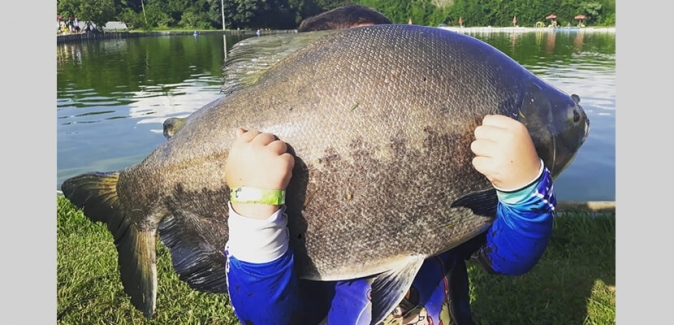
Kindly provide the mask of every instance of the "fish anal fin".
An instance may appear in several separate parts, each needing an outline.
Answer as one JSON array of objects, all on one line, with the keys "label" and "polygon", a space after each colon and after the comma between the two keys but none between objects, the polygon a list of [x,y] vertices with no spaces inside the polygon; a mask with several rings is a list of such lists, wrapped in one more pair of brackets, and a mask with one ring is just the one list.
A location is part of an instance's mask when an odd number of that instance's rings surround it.
[{"label": "fish anal fin", "polygon": [[494,218],[496,215],[496,211],[498,202],[498,198],[495,189],[491,189],[485,191],[470,193],[454,201],[451,205],[451,207],[458,207],[460,206],[468,208],[476,215]]},{"label": "fish anal fin", "polygon": [[399,305],[408,291],[417,273],[423,264],[425,257],[420,255],[412,255],[400,267],[387,271],[375,276],[371,286],[372,318],[371,324],[378,324]]}]

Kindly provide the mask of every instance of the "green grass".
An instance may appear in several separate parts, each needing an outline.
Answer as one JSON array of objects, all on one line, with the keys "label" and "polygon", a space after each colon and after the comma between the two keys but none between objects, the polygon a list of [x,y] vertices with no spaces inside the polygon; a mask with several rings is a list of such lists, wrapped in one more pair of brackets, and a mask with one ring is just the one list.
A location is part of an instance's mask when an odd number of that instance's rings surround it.
[{"label": "green grass", "polygon": [[[557,217],[552,240],[540,262],[528,274],[518,277],[489,275],[476,265],[469,264],[472,292],[472,308],[478,325],[514,324],[615,324],[615,215],[599,215],[592,217],[578,213]],[[103,224],[91,222],[60,195],[57,200],[57,318],[59,324],[238,324],[226,295],[208,294],[192,290],[172,271],[169,250],[158,244],[158,288],[156,314],[149,320],[131,305],[122,287],[117,269],[117,255],[111,236]]]}]

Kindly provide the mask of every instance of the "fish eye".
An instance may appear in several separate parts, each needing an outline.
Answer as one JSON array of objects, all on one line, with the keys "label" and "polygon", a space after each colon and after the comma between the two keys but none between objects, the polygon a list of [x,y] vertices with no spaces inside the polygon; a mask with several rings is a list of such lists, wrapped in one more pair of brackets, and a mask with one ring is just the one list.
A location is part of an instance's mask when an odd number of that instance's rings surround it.
[{"label": "fish eye", "polygon": [[580,119],[580,115],[577,110],[574,110],[573,113],[573,119],[574,123],[578,123]]}]

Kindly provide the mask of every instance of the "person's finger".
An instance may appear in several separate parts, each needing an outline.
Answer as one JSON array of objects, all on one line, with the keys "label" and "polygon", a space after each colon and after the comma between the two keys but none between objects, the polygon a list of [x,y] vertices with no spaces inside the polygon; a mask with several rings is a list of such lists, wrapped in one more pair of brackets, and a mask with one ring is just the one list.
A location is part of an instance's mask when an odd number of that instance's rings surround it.
[{"label": "person's finger", "polygon": [[518,122],[513,119],[509,117],[502,115],[486,115],[483,119],[482,125],[495,127],[500,128],[507,128],[514,122]]},{"label": "person's finger", "polygon": [[280,155],[287,152],[287,147],[286,143],[280,140],[275,140],[268,144],[267,147],[277,154]]},{"label": "person's finger", "polygon": [[258,133],[260,134],[256,135],[252,142],[258,145],[266,146],[276,140],[276,138],[273,134],[267,133]]},{"label": "person's finger", "polygon": [[492,156],[494,151],[495,143],[489,140],[476,140],[472,142],[470,147],[472,152],[477,156],[487,157],[491,157]]},{"label": "person's finger", "polygon": [[477,156],[473,158],[472,163],[474,168],[479,172],[484,175],[485,175],[489,174],[488,170],[489,171],[491,166],[491,162],[490,158],[479,156]]},{"label": "person's finger", "polygon": [[279,157],[285,161],[288,165],[291,170],[294,167],[295,161],[294,157],[290,154],[289,153],[285,153],[279,156]]},{"label": "person's finger", "polygon": [[260,133],[259,131],[255,130],[250,130],[245,132],[239,136],[240,141],[245,142],[245,143],[253,141]]},{"label": "person's finger", "polygon": [[474,132],[475,138],[477,140],[484,140],[497,141],[503,137],[504,129],[497,127],[489,125],[483,125],[477,127]]}]

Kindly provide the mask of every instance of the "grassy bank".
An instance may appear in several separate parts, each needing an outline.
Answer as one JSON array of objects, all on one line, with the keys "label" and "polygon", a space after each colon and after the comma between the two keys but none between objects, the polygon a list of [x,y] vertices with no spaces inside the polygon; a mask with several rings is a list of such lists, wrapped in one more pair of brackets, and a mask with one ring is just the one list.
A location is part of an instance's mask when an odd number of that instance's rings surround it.
[{"label": "grassy bank", "polygon": [[[557,218],[553,238],[540,263],[526,275],[513,278],[489,275],[474,264],[469,266],[473,296],[473,310],[478,324],[615,324],[615,215],[606,214],[589,217],[580,212]],[[168,250],[158,244],[158,290],[157,311],[153,319],[145,319],[140,312],[133,308],[123,290],[117,270],[117,255],[111,236],[102,224],[90,222],[64,198],[59,195],[57,205],[57,300],[58,324],[238,324],[225,295],[207,294],[194,291],[179,279],[172,269]]]}]

